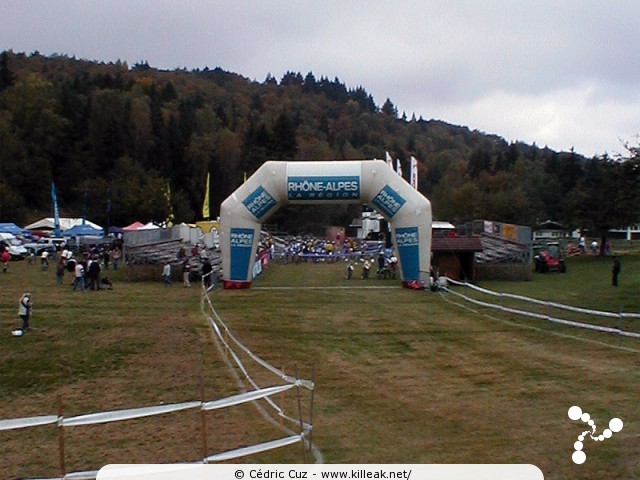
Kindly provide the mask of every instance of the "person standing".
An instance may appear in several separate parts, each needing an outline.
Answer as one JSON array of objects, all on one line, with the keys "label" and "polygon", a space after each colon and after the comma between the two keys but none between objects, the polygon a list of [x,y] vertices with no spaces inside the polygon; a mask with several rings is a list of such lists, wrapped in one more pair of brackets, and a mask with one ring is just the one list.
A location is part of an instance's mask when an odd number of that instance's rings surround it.
[{"label": "person standing", "polygon": [[31,296],[29,292],[25,292],[22,296],[19,301],[19,308],[18,313],[22,320],[22,327],[21,329],[23,333],[30,330],[29,320],[32,312],[33,305],[31,300]]},{"label": "person standing", "polygon": [[619,260],[617,256],[614,256],[612,270],[612,286],[618,286],[618,276],[620,273],[621,269],[621,265]]},{"label": "person standing", "polygon": [[111,253],[111,257],[113,265],[113,269],[116,270],[118,269],[118,265],[121,257],[121,253],[120,249],[116,246],[112,251]]},{"label": "person standing", "polygon": [[212,284],[212,275],[213,267],[208,257],[206,257],[203,264],[202,269],[202,275],[205,289],[209,289]]},{"label": "person standing", "polygon": [[2,250],[1,258],[0,258],[3,264],[3,273],[7,273],[9,266],[10,258],[10,254],[9,252],[6,248]]},{"label": "person standing", "polygon": [[363,279],[368,279],[371,266],[370,262],[368,258],[365,258],[363,265],[363,269],[361,277]]},{"label": "person standing", "polygon": [[56,271],[56,276],[58,285],[62,285],[63,284],[64,272],[66,268],[66,260],[65,256],[61,255],[60,256],[57,264]]},{"label": "person standing", "polygon": [[191,287],[189,278],[191,269],[188,259],[184,259],[182,266],[183,280],[183,286],[186,287]]},{"label": "person standing", "polygon": [[75,276],[73,284],[73,291],[76,291],[77,287],[80,285],[82,292],[85,292],[85,270],[84,266],[82,262],[77,262],[75,267],[74,274]]},{"label": "person standing", "polygon": [[163,282],[166,288],[167,287],[171,286],[171,266],[169,262],[167,261],[164,265],[162,275]]}]

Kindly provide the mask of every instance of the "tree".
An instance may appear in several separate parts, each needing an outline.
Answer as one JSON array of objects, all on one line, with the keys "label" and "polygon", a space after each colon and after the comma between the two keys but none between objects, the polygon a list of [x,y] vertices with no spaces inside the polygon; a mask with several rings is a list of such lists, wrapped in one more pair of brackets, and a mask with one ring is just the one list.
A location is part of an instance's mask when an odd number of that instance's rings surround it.
[{"label": "tree", "polygon": [[397,109],[390,99],[388,98],[387,98],[381,109],[382,113],[388,116],[395,118],[397,118],[398,113]]},{"label": "tree", "polygon": [[613,159],[607,156],[592,159],[587,164],[583,175],[571,197],[571,204],[574,218],[577,223],[599,235],[601,239],[600,255],[604,255],[608,231],[613,228],[624,227],[636,223],[640,220],[640,159],[636,152],[631,151],[632,156],[628,158]]},{"label": "tree", "polygon": [[14,81],[14,76],[9,66],[9,53],[5,51],[0,54],[0,92],[12,86]]}]

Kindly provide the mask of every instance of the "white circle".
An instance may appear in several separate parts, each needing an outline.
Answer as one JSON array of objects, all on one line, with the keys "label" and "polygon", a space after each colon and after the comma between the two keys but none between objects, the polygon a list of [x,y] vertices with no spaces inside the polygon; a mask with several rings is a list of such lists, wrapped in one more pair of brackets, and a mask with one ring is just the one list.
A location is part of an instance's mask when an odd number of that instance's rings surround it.
[{"label": "white circle", "polygon": [[582,414],[580,418],[583,422],[588,422],[589,418],[590,420],[590,415],[586,412]]},{"label": "white circle", "polygon": [[621,419],[617,418],[613,418],[609,423],[609,428],[610,428],[612,432],[616,432],[616,433],[621,431],[623,427],[623,423]]},{"label": "white circle", "polygon": [[592,426],[595,424],[594,420],[589,420],[588,423],[591,427]]},{"label": "white circle", "polygon": [[583,412],[579,406],[572,406],[568,411],[568,415],[571,420],[578,420]]},{"label": "white circle", "polygon": [[586,454],[582,451],[575,451],[572,456],[572,459],[575,464],[582,464],[585,462],[586,458]]},{"label": "white circle", "polygon": [[576,441],[574,444],[574,449],[577,451],[579,451],[583,449],[583,443],[579,441]]},{"label": "white circle", "polygon": [[605,429],[603,432],[603,436],[606,438],[610,438],[612,435],[612,431],[609,429]]},{"label": "white circle", "polygon": [[584,435],[580,435],[578,438],[578,440],[582,442],[584,439],[585,438]]},{"label": "white circle", "polygon": [[602,434],[598,436],[598,440],[601,441],[603,441],[605,438],[603,434]]}]

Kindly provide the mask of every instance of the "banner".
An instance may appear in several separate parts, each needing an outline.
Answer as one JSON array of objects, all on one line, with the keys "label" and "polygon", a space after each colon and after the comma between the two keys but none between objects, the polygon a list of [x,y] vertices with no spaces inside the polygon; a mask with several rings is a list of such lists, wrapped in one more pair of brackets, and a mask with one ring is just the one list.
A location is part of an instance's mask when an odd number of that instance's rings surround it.
[{"label": "banner", "polygon": [[401,177],[403,176],[402,167],[399,159],[397,157],[396,162],[396,170],[397,174]]},{"label": "banner", "polygon": [[410,183],[412,187],[416,190],[418,190],[418,163],[416,158],[412,156],[411,155],[410,174]]},{"label": "banner", "polygon": [[261,186],[260,186],[255,190],[241,203],[259,220],[268,212],[273,208],[277,206],[277,201]]},{"label": "banner", "polygon": [[395,215],[406,202],[404,198],[387,185],[385,185],[381,191],[373,198],[372,202],[376,209],[390,219]]},{"label": "banner", "polygon": [[237,281],[246,281],[252,259],[251,256],[254,237],[254,230],[245,228],[232,228],[230,234],[230,254],[231,261],[230,276],[230,280]]},{"label": "banner", "polygon": [[210,182],[210,174],[208,171],[207,176],[205,191],[205,195],[202,210],[202,215],[205,220],[208,220],[210,217],[210,186],[209,188]]},{"label": "banner", "polygon": [[361,182],[360,173],[360,165],[356,162],[345,161],[333,163],[329,165],[325,162],[306,162],[302,164],[290,163],[287,167],[287,190],[288,200],[297,201],[308,201],[327,200],[331,201],[342,200],[356,200],[360,198],[360,186]]},{"label": "banner", "polygon": [[420,253],[419,232],[417,227],[395,228],[395,235],[398,255],[401,264],[403,280],[407,282],[420,279],[419,262]]},{"label": "banner", "polygon": [[56,192],[54,182],[52,182],[51,187],[51,192],[54,211],[54,235],[59,236],[61,235],[59,215],[59,210],[57,200]]}]

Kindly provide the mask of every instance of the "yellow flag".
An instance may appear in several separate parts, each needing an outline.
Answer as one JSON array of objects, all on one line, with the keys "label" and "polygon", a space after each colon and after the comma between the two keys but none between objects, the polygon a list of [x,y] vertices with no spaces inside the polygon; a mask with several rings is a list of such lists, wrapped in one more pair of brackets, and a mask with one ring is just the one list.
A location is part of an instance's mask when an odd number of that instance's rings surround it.
[{"label": "yellow flag", "polygon": [[210,175],[211,174],[207,173],[205,196],[203,204],[202,213],[203,218],[208,220],[210,217],[210,206],[209,208],[210,199],[209,201],[210,195],[209,185],[210,183]]}]

